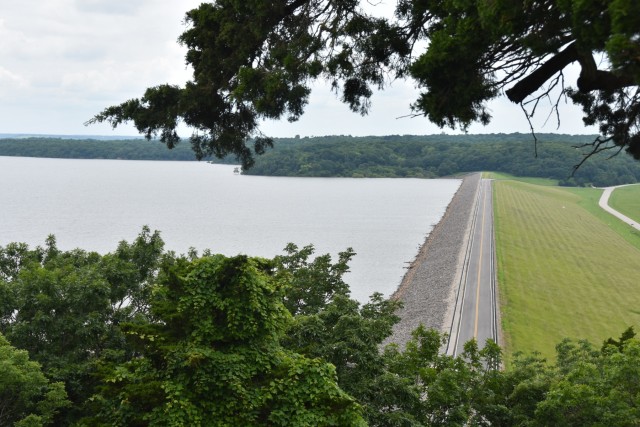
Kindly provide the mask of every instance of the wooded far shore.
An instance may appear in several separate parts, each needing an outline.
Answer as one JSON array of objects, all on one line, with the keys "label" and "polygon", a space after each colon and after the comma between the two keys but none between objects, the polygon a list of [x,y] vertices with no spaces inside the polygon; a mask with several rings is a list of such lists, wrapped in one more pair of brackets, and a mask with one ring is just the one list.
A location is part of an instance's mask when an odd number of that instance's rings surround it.
[{"label": "wooded far shore", "polygon": [[[574,173],[574,167],[582,161],[592,148],[589,144],[595,139],[595,135],[536,134],[537,142],[528,134],[508,134],[446,135],[396,135],[357,137],[341,135],[312,137],[276,138],[273,149],[256,158],[256,164],[245,174],[271,176],[357,177],[400,177],[435,178],[477,171],[493,171],[515,175],[554,179],[562,186],[608,186],[640,182],[640,164],[623,152],[613,156],[617,149],[608,150],[590,157]],[[12,156],[58,158],[142,160],[170,160],[187,161],[196,159],[187,139],[169,151],[161,142],[142,139],[88,139],[66,137],[62,138],[25,136],[0,139],[0,156]],[[222,159],[210,158],[204,159],[214,163],[237,164],[236,159],[229,157]]]}]

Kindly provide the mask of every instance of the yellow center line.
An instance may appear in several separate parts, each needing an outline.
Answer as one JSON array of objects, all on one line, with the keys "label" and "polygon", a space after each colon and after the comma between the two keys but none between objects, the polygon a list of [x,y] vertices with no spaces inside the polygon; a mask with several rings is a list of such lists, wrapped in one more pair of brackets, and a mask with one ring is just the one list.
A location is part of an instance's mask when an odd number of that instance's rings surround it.
[{"label": "yellow center line", "polygon": [[480,286],[482,266],[483,247],[484,235],[485,216],[486,196],[486,188],[483,196],[482,219],[482,223],[480,241],[480,252],[478,262],[477,284],[476,293],[475,315],[474,332],[474,339],[477,339],[478,331],[479,302],[480,298]]}]

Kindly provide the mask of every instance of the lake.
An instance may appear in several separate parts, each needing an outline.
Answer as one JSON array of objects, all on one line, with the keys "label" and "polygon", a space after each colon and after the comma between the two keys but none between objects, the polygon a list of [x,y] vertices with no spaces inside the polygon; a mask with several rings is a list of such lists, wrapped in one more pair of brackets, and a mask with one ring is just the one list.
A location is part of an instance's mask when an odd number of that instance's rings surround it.
[{"label": "lake", "polygon": [[301,246],[314,243],[316,254],[330,253],[334,256],[350,246],[357,252],[346,280],[351,285],[353,297],[363,302],[375,291],[390,296],[398,286],[409,262],[413,260],[425,238],[441,217],[460,184],[461,180],[316,178],[267,177],[234,175],[234,166],[189,162],[46,159],[0,156],[0,245],[18,241],[34,246],[43,244],[47,235],[55,233],[60,250],[79,248],[105,253],[113,251],[121,240],[133,241],[144,225],[160,230],[167,249],[185,254],[190,247],[230,255],[242,254],[269,257],[279,254],[289,241]]}]

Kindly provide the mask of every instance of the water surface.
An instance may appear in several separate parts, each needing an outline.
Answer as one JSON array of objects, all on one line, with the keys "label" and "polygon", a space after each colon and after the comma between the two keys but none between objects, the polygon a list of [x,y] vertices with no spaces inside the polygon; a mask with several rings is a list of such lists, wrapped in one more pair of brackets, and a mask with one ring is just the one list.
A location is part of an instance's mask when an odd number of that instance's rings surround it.
[{"label": "water surface", "polygon": [[279,254],[289,241],[301,246],[314,243],[317,253],[336,254],[351,246],[357,254],[347,278],[355,298],[364,302],[373,291],[389,295],[397,288],[409,262],[413,259],[428,233],[439,220],[460,184],[459,180],[317,178],[268,177],[235,175],[232,166],[191,162],[45,159],[10,157],[0,157],[0,245],[18,241],[41,246],[48,234],[55,234],[60,248],[65,250],[78,247],[103,253],[113,251],[121,240],[133,240],[144,224],[161,232],[167,248],[183,254],[191,247],[230,255],[243,254],[270,257]]}]

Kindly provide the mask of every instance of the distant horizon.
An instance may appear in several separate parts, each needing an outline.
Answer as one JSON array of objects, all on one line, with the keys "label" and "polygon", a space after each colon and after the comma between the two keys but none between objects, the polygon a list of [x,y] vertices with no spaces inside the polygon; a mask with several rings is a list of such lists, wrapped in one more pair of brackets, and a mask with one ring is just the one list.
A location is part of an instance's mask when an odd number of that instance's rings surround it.
[{"label": "distant horizon", "polygon": [[[357,135],[342,134],[338,133],[320,135],[278,136],[270,136],[275,139],[293,139],[297,137],[301,139],[308,138],[317,138],[335,136],[346,136],[354,138],[380,137],[391,136],[462,136],[467,135],[471,136],[476,135],[524,135],[531,136],[531,132],[497,132],[475,133],[470,132],[466,133],[450,133],[443,132],[439,133],[434,133],[416,134],[412,133],[400,134],[395,133],[385,134]],[[80,134],[31,133],[0,133],[0,139],[19,138],[27,138],[34,137],[38,138],[83,139],[108,140],[129,140],[145,139],[144,135],[112,135]],[[592,136],[598,133],[577,133],[555,132],[536,132],[535,136],[544,135]],[[187,139],[190,137],[187,136],[180,139]],[[152,140],[159,140],[159,138],[152,138]]]},{"label": "distant horizon", "polygon": [[140,135],[136,136],[118,135],[88,135],[76,134],[32,133],[0,133],[0,139],[15,138],[27,138],[31,137],[48,138],[56,138],[79,139],[87,139],[110,140],[137,139],[144,139],[144,136]]}]

